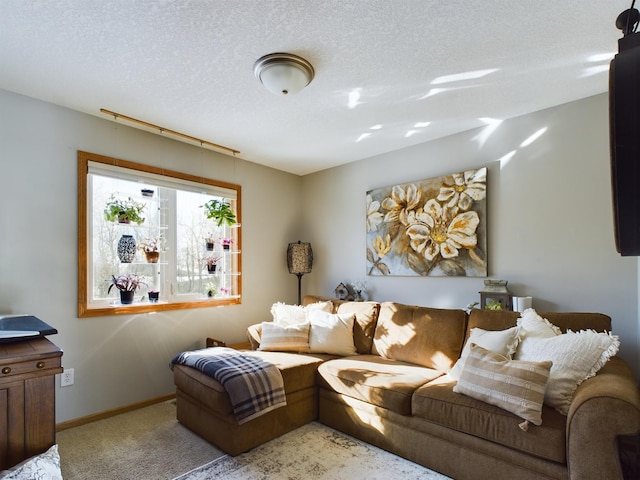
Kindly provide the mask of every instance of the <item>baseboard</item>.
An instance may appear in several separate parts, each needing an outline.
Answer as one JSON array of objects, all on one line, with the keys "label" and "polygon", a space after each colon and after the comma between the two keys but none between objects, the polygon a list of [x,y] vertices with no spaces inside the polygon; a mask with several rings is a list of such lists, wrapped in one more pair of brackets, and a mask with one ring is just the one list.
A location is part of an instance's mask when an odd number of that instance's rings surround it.
[{"label": "baseboard", "polygon": [[176,397],[175,393],[171,393],[163,396],[131,404],[79,418],[56,424],[56,432],[90,423],[99,420],[108,418],[113,416],[131,411],[173,399]]}]

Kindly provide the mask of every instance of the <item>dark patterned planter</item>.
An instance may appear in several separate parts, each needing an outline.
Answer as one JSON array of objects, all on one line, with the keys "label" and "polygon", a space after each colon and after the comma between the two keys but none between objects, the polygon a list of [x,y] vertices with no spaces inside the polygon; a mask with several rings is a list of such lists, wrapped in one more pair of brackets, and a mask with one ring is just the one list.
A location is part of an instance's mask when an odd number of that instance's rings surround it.
[{"label": "dark patterned planter", "polygon": [[117,251],[118,257],[122,263],[131,263],[135,256],[136,250],[136,244],[135,240],[132,235],[123,235],[118,242]]}]

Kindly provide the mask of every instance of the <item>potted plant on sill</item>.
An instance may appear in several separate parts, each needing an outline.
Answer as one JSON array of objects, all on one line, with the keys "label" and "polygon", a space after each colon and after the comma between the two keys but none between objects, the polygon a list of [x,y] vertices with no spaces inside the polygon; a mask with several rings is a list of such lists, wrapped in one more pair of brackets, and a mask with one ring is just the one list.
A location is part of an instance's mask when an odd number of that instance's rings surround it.
[{"label": "potted plant on sill", "polygon": [[110,222],[115,222],[127,224],[133,222],[139,225],[143,223],[145,219],[141,216],[146,204],[137,202],[132,197],[128,197],[128,199],[124,200],[117,198],[112,194],[107,203],[104,210],[105,219]]},{"label": "potted plant on sill", "polygon": [[222,238],[220,242],[224,250],[230,250],[231,246],[233,243],[233,238]]},{"label": "potted plant on sill", "polygon": [[205,291],[206,295],[210,298],[214,297],[217,293],[217,288],[214,282],[207,282],[205,285]]},{"label": "potted plant on sill", "polygon": [[163,235],[159,235],[161,236],[144,239],[137,247],[144,252],[146,259],[148,263],[157,263],[159,258],[160,253],[165,251],[165,239]]},{"label": "potted plant on sill", "polygon": [[211,274],[215,273],[217,265],[217,263],[220,259],[221,257],[213,255],[208,255],[203,259],[204,263],[207,267],[208,272]]},{"label": "potted plant on sill", "polygon": [[114,286],[120,291],[121,304],[132,304],[135,291],[142,285],[147,285],[144,281],[144,277],[137,275],[127,274],[117,276],[113,275],[110,281],[110,285],[108,289],[109,294]]},{"label": "potted plant on sill", "polygon": [[212,219],[216,222],[217,226],[222,226],[223,222],[230,226],[236,223],[236,217],[230,203],[215,199],[213,199],[201,206],[205,209],[205,214],[208,219]]}]

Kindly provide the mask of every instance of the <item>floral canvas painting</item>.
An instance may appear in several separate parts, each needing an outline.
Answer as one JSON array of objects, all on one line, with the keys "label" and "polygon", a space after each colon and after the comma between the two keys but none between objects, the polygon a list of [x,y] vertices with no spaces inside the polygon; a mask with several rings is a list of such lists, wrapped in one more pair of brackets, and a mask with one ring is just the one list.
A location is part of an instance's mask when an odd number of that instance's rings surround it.
[{"label": "floral canvas painting", "polygon": [[367,192],[366,226],[367,230],[367,271],[370,276],[462,276],[487,277],[486,234],[486,167],[436,178],[376,189]]}]

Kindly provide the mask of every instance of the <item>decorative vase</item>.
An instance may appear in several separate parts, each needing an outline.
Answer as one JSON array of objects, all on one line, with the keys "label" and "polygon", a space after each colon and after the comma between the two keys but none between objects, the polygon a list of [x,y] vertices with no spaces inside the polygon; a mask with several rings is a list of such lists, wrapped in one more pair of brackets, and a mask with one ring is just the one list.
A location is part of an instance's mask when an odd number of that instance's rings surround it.
[{"label": "decorative vase", "polygon": [[209,274],[214,274],[216,271],[217,264],[212,264],[214,265],[207,265],[207,269]]},{"label": "decorative vase", "polygon": [[145,255],[147,263],[157,263],[159,259],[159,256],[160,252],[155,251],[149,252],[145,251]]},{"label": "decorative vase", "polygon": [[119,259],[123,263],[131,263],[134,257],[136,252],[136,244],[135,240],[132,235],[123,235],[118,242],[117,251]]},{"label": "decorative vase", "polygon": [[131,304],[133,303],[135,291],[131,290],[132,291],[120,290],[121,305],[122,304]]},{"label": "decorative vase", "polygon": [[148,292],[149,301],[152,303],[157,303],[159,299],[159,292],[157,291],[152,291]]}]

